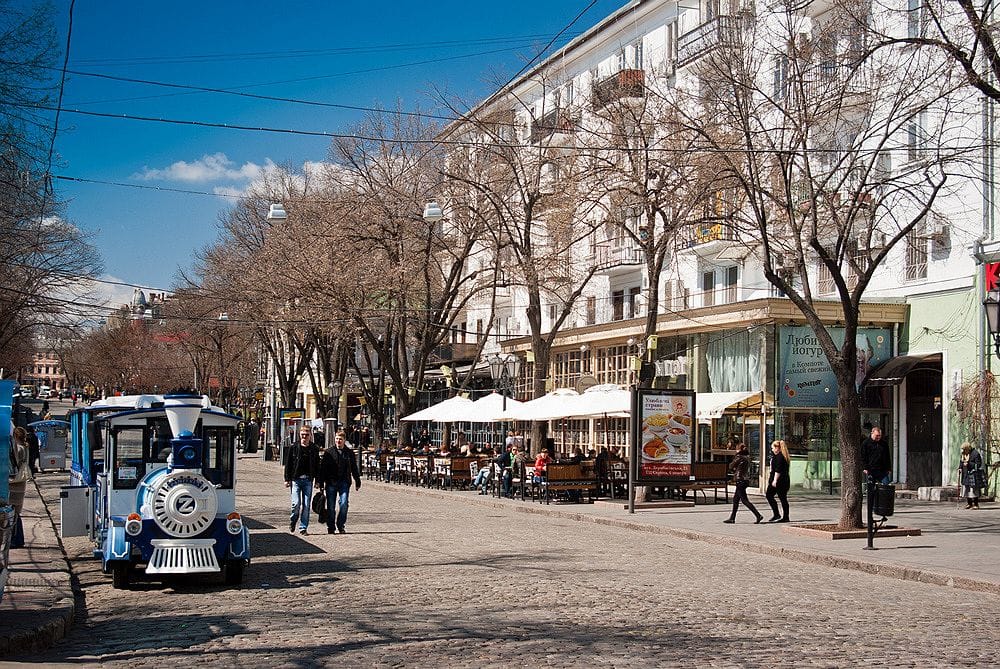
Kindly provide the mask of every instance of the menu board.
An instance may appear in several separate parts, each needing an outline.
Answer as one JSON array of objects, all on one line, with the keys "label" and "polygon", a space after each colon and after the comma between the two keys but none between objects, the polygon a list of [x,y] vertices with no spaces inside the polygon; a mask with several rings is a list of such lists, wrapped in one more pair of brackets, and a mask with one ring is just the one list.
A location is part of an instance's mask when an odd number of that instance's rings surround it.
[{"label": "menu board", "polygon": [[693,391],[641,389],[637,391],[633,424],[635,428],[634,441],[638,446],[636,453],[636,482],[642,483],[664,481],[688,480],[690,476],[697,426],[695,416],[695,395]]}]

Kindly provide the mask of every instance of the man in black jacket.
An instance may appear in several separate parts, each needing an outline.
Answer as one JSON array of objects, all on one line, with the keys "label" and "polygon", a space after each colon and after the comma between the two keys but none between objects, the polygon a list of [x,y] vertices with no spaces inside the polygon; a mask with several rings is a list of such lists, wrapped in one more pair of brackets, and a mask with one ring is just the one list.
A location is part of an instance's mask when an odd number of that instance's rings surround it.
[{"label": "man in black jacket", "polygon": [[873,427],[869,437],[862,442],[861,450],[862,468],[867,477],[871,477],[875,483],[883,483],[887,484],[891,482],[892,463],[890,446],[887,439],[883,439],[882,430],[878,427]]},{"label": "man in black jacket", "polygon": [[326,450],[321,459],[317,484],[325,486],[328,513],[327,518],[328,533],[333,534],[338,531],[342,534],[347,532],[345,528],[349,503],[349,495],[352,477],[358,491],[361,486],[360,472],[355,454],[346,441],[345,431],[337,431],[335,438],[335,446]]},{"label": "man in black jacket", "polygon": [[312,431],[306,424],[299,429],[299,443],[290,447],[284,469],[285,486],[291,489],[291,514],[288,528],[293,533],[298,522],[300,534],[307,534],[313,486],[313,481],[319,475],[320,469],[319,453],[312,441]]}]

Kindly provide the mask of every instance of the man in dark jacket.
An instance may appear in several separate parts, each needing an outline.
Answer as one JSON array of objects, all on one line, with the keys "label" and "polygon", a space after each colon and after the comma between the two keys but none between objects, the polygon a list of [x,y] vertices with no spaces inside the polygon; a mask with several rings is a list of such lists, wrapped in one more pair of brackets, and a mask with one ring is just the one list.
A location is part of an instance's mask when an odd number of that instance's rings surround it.
[{"label": "man in dark jacket", "polygon": [[875,483],[883,483],[887,484],[891,482],[892,463],[890,446],[887,439],[883,439],[882,430],[878,427],[873,427],[869,437],[862,442],[861,451],[862,468],[866,476],[871,477]]},{"label": "man in dark jacket", "polygon": [[299,429],[299,443],[290,447],[284,469],[285,486],[291,489],[291,513],[288,530],[294,532],[298,522],[300,534],[307,534],[313,486],[313,481],[319,475],[320,469],[319,453],[312,441],[312,431],[306,424]]},{"label": "man in dark jacket", "polygon": [[335,438],[335,447],[327,449],[321,459],[317,483],[325,486],[328,513],[327,518],[328,534],[346,533],[346,522],[349,505],[349,494],[352,478],[358,491],[361,486],[361,478],[357,460],[355,454],[346,441],[345,431],[337,431]]}]

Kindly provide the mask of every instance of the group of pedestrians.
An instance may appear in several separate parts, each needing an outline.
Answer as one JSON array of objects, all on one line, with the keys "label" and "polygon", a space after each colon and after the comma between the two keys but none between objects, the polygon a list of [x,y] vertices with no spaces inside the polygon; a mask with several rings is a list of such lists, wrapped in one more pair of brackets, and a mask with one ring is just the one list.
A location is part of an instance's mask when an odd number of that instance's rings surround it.
[{"label": "group of pedestrians", "polygon": [[289,531],[307,535],[313,498],[314,485],[324,493],[327,534],[345,533],[349,503],[349,496],[352,480],[357,491],[361,486],[360,471],[355,453],[348,443],[344,431],[336,432],[334,445],[322,449],[315,444],[312,430],[306,425],[299,430],[299,442],[290,447],[284,468],[285,485],[291,490],[291,510],[289,522]]},{"label": "group of pedestrians", "polygon": [[[775,523],[789,523],[789,513],[788,494],[790,487],[789,466],[790,458],[785,440],[774,440],[771,445],[771,453],[767,488],[765,496],[772,511],[772,516],[768,522]],[[733,525],[741,503],[747,507],[755,517],[755,523],[759,524],[763,520],[763,516],[748,498],[747,490],[751,483],[750,476],[751,465],[748,446],[741,442],[737,448],[737,453],[730,466],[730,470],[733,474],[736,488],[731,515],[722,522]],[[781,509],[779,514],[779,500]]]}]

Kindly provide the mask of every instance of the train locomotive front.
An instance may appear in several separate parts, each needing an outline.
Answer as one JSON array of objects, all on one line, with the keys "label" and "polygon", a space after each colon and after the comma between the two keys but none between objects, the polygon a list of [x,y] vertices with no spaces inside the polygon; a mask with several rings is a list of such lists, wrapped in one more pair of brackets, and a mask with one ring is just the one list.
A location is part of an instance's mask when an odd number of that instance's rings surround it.
[{"label": "train locomotive front", "polygon": [[[101,557],[105,572],[112,574],[114,587],[127,588],[132,570],[143,564],[147,575],[158,577],[205,573],[222,573],[227,584],[241,584],[246,565],[250,562],[249,533],[235,505],[235,428],[239,419],[216,409],[200,396],[146,396],[129,408],[91,407],[79,417],[70,416],[81,429],[74,431],[74,464],[79,451],[82,461],[77,488],[90,487],[93,493],[91,537],[95,544],[95,556]],[[89,458],[93,476],[88,476],[86,451],[103,447],[103,462]],[[89,426],[92,421],[106,426],[106,437],[100,440]],[[77,443],[77,432],[90,436]]]}]

